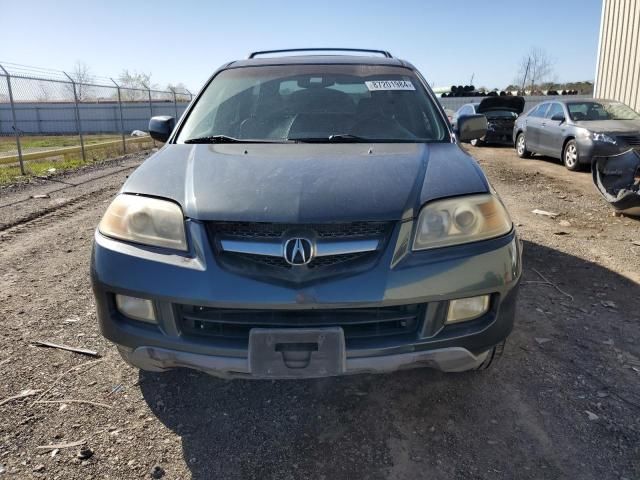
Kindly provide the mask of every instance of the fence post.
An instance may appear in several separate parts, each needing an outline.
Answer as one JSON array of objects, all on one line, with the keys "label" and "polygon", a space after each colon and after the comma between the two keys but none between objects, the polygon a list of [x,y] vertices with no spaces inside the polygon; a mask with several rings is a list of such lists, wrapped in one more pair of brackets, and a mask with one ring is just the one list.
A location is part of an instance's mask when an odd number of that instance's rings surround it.
[{"label": "fence post", "polygon": [[119,112],[120,119],[121,133],[123,149],[123,153],[126,153],[126,145],[124,125],[123,113],[121,97],[121,93],[120,86],[111,78],[109,79],[113,82],[117,89]]},{"label": "fence post", "polygon": [[[150,112],[150,118],[153,117],[153,113],[152,100],[150,87],[145,85],[145,89],[146,87],[148,92],[148,97]],[[154,138],[153,141],[153,146],[156,147],[156,143]]]},{"label": "fence post", "polygon": [[11,77],[5,68],[0,64],[0,68],[6,77],[7,81],[8,91],[12,114],[13,125],[13,129],[15,133],[16,144],[17,148],[21,175],[25,175],[25,171],[24,166],[21,146],[20,137],[20,132],[17,126],[17,123],[15,107],[11,83]]},{"label": "fence post", "polygon": [[76,123],[81,145],[81,150],[83,162],[86,162],[86,157],[85,150],[84,141],[81,124],[79,109],[79,102],[77,94],[76,86],[76,82],[65,72],[63,72],[65,76],[69,79],[72,84],[75,104]]},{"label": "fence post", "polygon": [[175,117],[177,123],[178,118],[178,114],[177,99],[176,92],[174,88],[170,88],[170,89],[173,94],[174,103]]},{"label": "fence post", "polygon": [[144,87],[147,89],[148,95],[148,101],[150,112],[150,118],[153,117],[153,113],[152,100],[151,91],[149,87],[147,86]]}]

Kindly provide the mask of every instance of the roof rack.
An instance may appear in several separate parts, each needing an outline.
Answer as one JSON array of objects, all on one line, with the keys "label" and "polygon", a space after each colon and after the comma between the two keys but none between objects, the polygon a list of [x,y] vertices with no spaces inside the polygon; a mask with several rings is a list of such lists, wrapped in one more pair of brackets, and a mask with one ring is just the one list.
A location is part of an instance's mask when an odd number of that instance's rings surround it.
[{"label": "roof rack", "polygon": [[394,58],[388,51],[382,50],[367,49],[345,48],[297,48],[295,49],[291,49],[269,50],[252,52],[247,58],[252,59],[257,56],[281,53],[298,52],[312,52],[316,51],[339,52],[351,52],[372,53],[381,55],[387,58]]}]

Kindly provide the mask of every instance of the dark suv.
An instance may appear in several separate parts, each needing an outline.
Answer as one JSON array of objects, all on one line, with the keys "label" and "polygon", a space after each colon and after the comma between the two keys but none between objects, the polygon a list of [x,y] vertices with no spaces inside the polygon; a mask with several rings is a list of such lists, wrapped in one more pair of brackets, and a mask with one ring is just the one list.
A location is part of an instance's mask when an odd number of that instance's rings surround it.
[{"label": "dark suv", "polygon": [[300,50],[253,53],[247,60],[232,62],[217,70],[177,124],[171,116],[150,119],[150,135],[167,143],[132,174],[107,210],[96,232],[92,260],[92,278],[101,330],[130,364],[152,371],[186,366],[221,376],[261,378],[319,377],[362,372],[382,372],[424,365],[451,372],[486,368],[498,357],[513,324],[517,288],[521,273],[521,246],[507,212],[475,160],[459,148],[456,141],[483,137],[487,121],[481,114],[458,118],[455,135],[426,81],[412,65],[383,51],[346,51],[347,55],[313,55],[306,48],[303,55],[283,56]]},{"label": "dark suv", "polygon": [[473,114],[483,114],[487,119],[487,133],[480,139],[473,139],[469,142],[474,146],[480,147],[485,144],[513,144],[511,139],[515,121],[522,112],[525,105],[525,99],[520,96],[489,96],[479,102],[466,104],[461,107],[455,114],[452,120],[452,124],[455,128],[458,117]]}]

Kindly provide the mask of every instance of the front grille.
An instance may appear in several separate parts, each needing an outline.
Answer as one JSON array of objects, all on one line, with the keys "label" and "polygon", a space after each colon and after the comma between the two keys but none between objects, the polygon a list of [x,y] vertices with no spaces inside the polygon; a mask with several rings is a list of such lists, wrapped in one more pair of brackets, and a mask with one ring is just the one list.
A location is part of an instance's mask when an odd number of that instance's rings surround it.
[{"label": "front grille", "polygon": [[309,268],[313,269],[332,266],[337,265],[343,263],[364,259],[373,256],[377,253],[373,252],[359,252],[357,253],[353,253],[338,255],[333,255],[321,257],[317,257],[312,260],[309,264]]},{"label": "front grille", "polygon": [[640,146],[640,135],[619,135],[618,138],[630,146],[634,146],[635,147]]},{"label": "front grille", "polygon": [[499,126],[504,127],[510,127],[512,128],[515,122],[515,120],[514,119],[504,118],[488,118],[488,123],[490,124]]},{"label": "front grille", "polygon": [[210,229],[217,234],[240,239],[270,239],[283,237],[287,231],[301,228],[315,232],[319,238],[343,238],[378,237],[386,233],[389,226],[389,222],[354,222],[338,224],[301,224],[232,222],[210,222]]},{"label": "front grille", "polygon": [[[324,267],[329,267],[352,261],[363,260],[369,257],[375,256],[375,252],[361,252],[339,255],[333,255],[315,258],[306,266],[310,269],[316,269]],[[288,270],[294,268],[289,264],[281,257],[277,257],[262,255],[257,255],[242,253],[231,253],[227,252],[223,256],[232,256],[238,260],[242,260],[263,265],[265,266]]]},{"label": "front grille", "polygon": [[[220,266],[239,274],[263,278],[269,278],[298,283],[348,272],[356,273],[371,267],[382,252],[385,244],[394,226],[394,222],[366,222],[299,224],[252,222],[208,222],[207,227],[210,238],[216,252],[216,258]],[[323,242],[378,239],[380,247],[377,251],[358,252],[316,257],[305,266],[292,266],[281,257],[223,250],[219,241],[224,240],[231,240],[253,242],[264,240],[272,243],[280,241],[284,242],[292,234],[297,235],[301,233],[318,242]]]},{"label": "front grille", "polygon": [[405,335],[415,335],[422,322],[426,304],[413,304],[393,307],[333,309],[297,310],[241,309],[223,309],[185,305],[179,305],[177,309],[181,331],[187,335],[218,340],[234,341],[243,344],[247,344],[250,330],[256,328],[342,327],[346,341]]},{"label": "front grille", "polygon": [[492,119],[488,119],[488,134],[494,133],[499,132],[497,133],[507,132],[511,133],[513,129],[514,125],[514,119],[504,118],[494,118]]}]

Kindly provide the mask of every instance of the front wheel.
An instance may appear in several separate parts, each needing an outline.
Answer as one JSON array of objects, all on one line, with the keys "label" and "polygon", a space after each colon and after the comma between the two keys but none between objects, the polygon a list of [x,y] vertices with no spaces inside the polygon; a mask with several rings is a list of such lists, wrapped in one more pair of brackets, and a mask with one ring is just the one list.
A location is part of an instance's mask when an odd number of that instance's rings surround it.
[{"label": "front wheel", "polygon": [[524,133],[519,133],[516,139],[516,147],[517,155],[521,158],[531,158],[531,152],[527,150],[526,145],[526,138]]},{"label": "front wheel", "polygon": [[579,155],[576,140],[569,140],[566,144],[563,153],[563,162],[566,168],[571,171],[576,171],[580,170],[581,166],[579,160]]},{"label": "front wheel", "polygon": [[492,348],[488,353],[485,359],[476,369],[477,371],[486,370],[494,366],[502,356],[506,342],[506,340]]}]

